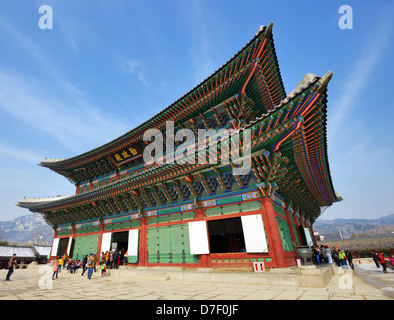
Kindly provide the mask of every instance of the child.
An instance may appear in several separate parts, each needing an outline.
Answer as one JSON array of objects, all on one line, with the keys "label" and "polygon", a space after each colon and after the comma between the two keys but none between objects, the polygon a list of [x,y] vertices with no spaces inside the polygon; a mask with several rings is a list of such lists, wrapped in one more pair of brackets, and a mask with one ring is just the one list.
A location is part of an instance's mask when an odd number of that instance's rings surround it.
[{"label": "child", "polygon": [[52,281],[53,280],[55,280],[55,275],[57,280],[58,276],[58,272],[59,262],[59,257],[56,257],[55,261],[54,259],[53,268],[54,273],[53,271]]},{"label": "child", "polygon": [[101,261],[101,277],[104,277],[106,273],[106,266],[105,261],[103,258]]}]

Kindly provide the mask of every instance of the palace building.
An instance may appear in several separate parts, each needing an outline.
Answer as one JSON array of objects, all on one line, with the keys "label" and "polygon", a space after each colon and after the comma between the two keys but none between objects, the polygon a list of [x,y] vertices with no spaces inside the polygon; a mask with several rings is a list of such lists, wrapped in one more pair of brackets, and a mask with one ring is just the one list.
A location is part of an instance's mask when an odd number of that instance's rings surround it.
[{"label": "palace building", "polygon": [[[128,250],[128,264],[136,266],[233,267],[252,267],[253,262],[264,262],[265,266],[278,268],[296,265],[298,247],[315,243],[312,226],[323,210],[341,199],[334,190],[330,174],[327,151],[327,86],[332,76],[331,71],[321,77],[311,74],[305,75],[290,94],[286,94],[279,67],[270,23],[267,27],[260,27],[256,35],[233,57],[215,72],[190,91],[156,115],[118,138],[85,153],[66,159],[45,159],[39,165],[62,175],[77,187],[75,195],[43,199],[22,199],[17,205],[41,214],[55,230],[51,251],[51,257],[67,253],[75,260],[92,253],[99,255],[113,247]],[[203,130],[216,133],[192,149],[197,144],[179,137],[176,133],[187,132],[197,135]],[[153,161],[145,161],[148,147],[153,147]],[[149,141],[143,136],[150,132],[157,132]],[[239,174],[234,173],[243,165],[247,168]],[[169,130],[175,135],[175,139],[168,136]],[[197,161],[201,154],[206,161]],[[235,149],[239,157],[232,155]]]}]

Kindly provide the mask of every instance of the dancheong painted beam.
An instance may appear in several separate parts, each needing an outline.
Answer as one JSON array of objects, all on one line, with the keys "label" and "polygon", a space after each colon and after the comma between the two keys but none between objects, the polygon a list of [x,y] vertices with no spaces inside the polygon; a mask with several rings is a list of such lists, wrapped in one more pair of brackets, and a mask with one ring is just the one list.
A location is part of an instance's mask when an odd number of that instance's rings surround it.
[{"label": "dancheong painted beam", "polygon": [[39,214],[56,230],[52,248],[52,256],[68,253],[75,260],[92,253],[99,256],[114,247],[128,251],[128,264],[143,266],[242,267],[251,269],[254,262],[262,262],[268,267],[285,267],[297,264],[297,247],[314,243],[312,224],[321,213],[321,208],[342,200],[334,190],[328,162],[326,130],[327,86],[332,77],[331,71],[321,77],[308,73],[290,94],[286,95],[281,76],[270,23],[267,27],[260,27],[256,35],[234,56],[208,78],[158,114],[122,136],[100,147],[69,159],[46,159],[39,164],[60,174],[76,185],[76,193],[70,196],[42,199],[23,199],[17,204]]}]

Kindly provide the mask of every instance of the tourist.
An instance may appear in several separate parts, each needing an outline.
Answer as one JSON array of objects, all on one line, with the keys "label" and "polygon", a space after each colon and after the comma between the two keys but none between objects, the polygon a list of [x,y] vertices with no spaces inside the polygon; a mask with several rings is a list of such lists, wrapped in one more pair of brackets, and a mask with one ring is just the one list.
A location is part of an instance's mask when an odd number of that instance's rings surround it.
[{"label": "tourist", "polygon": [[71,273],[75,272],[74,271],[74,268],[76,264],[76,261],[74,260],[70,260],[72,261],[68,263],[68,267],[67,267],[70,272]]},{"label": "tourist", "polygon": [[71,259],[66,252],[63,257],[63,268],[67,267],[66,266],[66,263],[70,261],[68,260],[72,260]]},{"label": "tourist", "polygon": [[386,273],[387,273],[387,269],[386,271],[387,267],[386,262],[384,258],[384,256],[382,252],[380,252],[379,251],[378,256],[379,261],[383,268],[383,272]]},{"label": "tourist", "polygon": [[340,249],[338,249],[338,257],[340,261],[343,266],[347,265],[346,260],[346,256],[344,252]]},{"label": "tourist", "polygon": [[106,268],[105,259],[102,259],[101,262],[101,277],[104,277],[106,274]]},{"label": "tourist", "polygon": [[70,272],[72,264],[72,260],[70,259],[69,259],[66,264],[66,270],[69,270]]},{"label": "tourist", "polygon": [[117,248],[116,247],[113,253],[113,257],[114,269],[117,269],[118,268],[118,264],[119,252]]},{"label": "tourist", "polygon": [[127,265],[128,251],[127,249],[124,255],[124,265]]},{"label": "tourist", "polygon": [[113,263],[113,252],[111,248],[109,251],[109,265],[110,269],[112,269]]},{"label": "tourist", "polygon": [[63,263],[63,258],[60,256],[58,260],[59,260],[58,270],[59,274],[61,272],[61,268]]},{"label": "tourist", "polygon": [[120,261],[119,265],[123,265],[124,261],[124,257],[125,251],[123,247],[120,254]]},{"label": "tourist", "polygon": [[392,257],[388,257],[388,259],[394,267],[394,255],[390,256]]},{"label": "tourist", "polygon": [[14,268],[17,261],[16,260],[16,254],[12,254],[14,255],[10,258],[8,266],[8,271],[6,277],[6,281],[11,281],[10,276],[11,278],[12,273],[14,272]]},{"label": "tourist", "polygon": [[87,276],[90,281],[91,278],[94,270],[95,264],[95,258],[93,254],[91,254],[86,265],[86,266],[88,270],[88,274]]},{"label": "tourist", "polygon": [[83,270],[81,276],[83,276],[85,271],[87,270],[87,269],[86,265],[88,260],[88,256],[86,254],[85,257],[83,259],[82,264],[82,268]]},{"label": "tourist", "polygon": [[332,259],[331,252],[328,246],[326,245],[324,250],[325,250],[329,265],[330,263],[331,265],[333,261]]},{"label": "tourist", "polygon": [[75,261],[76,260],[69,259],[67,268],[71,270],[73,266],[73,264]]},{"label": "tourist", "polygon": [[106,266],[108,269],[109,261],[109,251],[106,251],[105,256],[105,260]]},{"label": "tourist", "polygon": [[69,259],[66,264],[66,270],[67,270],[71,272],[72,265],[72,261],[73,260]]},{"label": "tourist", "polygon": [[316,245],[315,244],[312,248],[314,256],[314,259],[316,264],[320,264],[320,251],[318,246]]},{"label": "tourist", "polygon": [[54,271],[53,273],[52,280],[55,280],[55,275],[57,280],[58,276],[59,262],[59,260],[60,260],[58,256],[57,256],[54,261],[53,266],[53,271]]},{"label": "tourist", "polygon": [[320,249],[322,260],[324,260],[325,263],[328,263],[328,259],[325,248],[322,244],[320,248]]},{"label": "tourist", "polygon": [[77,265],[76,269],[82,268],[82,261],[80,260],[79,259]]},{"label": "tourist", "polygon": [[353,269],[354,269],[354,265],[352,261],[353,259],[352,255],[347,249],[345,252],[345,255],[350,267]]},{"label": "tourist", "polygon": [[340,267],[342,265],[339,259],[339,255],[337,250],[334,246],[332,249],[332,257],[336,263],[337,266]]},{"label": "tourist", "polygon": [[71,273],[74,273],[75,275],[77,268],[78,270],[81,266],[81,264],[80,260],[73,260],[73,262],[71,268]]},{"label": "tourist", "polygon": [[379,267],[380,269],[379,260],[378,253],[374,250],[371,251],[373,260],[375,263],[378,269]]}]

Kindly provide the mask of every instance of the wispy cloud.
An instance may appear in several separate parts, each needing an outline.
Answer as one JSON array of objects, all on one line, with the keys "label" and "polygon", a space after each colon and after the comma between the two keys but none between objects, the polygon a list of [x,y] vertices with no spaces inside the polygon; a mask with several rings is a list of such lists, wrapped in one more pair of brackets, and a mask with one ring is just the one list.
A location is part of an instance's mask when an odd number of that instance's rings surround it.
[{"label": "wispy cloud", "polygon": [[12,158],[15,162],[15,159],[19,159],[25,161],[35,163],[37,163],[42,160],[41,156],[30,151],[25,150],[0,144],[0,154],[4,156]]},{"label": "wispy cloud", "polygon": [[349,75],[344,81],[342,88],[342,94],[337,101],[333,101],[333,105],[336,105],[335,115],[330,119],[330,129],[329,134],[335,136],[339,131],[340,126],[341,126],[346,118],[357,105],[360,95],[366,86],[375,69],[386,52],[387,45],[390,38],[393,26],[392,25],[392,19],[381,18],[379,24],[372,33],[374,37],[366,37],[367,41],[364,49],[350,70]]},{"label": "wispy cloud", "polygon": [[21,32],[11,23],[7,19],[0,15],[0,28],[4,30],[13,41],[17,42],[20,47],[23,48],[25,53],[33,58],[38,64],[42,66],[41,71],[46,73],[66,92],[71,95],[79,96],[83,94],[83,92],[75,86],[67,79],[61,75],[56,67],[56,63],[52,61],[50,55],[46,52],[34,41],[25,35]]},{"label": "wispy cloud", "polygon": [[[9,21],[0,15],[0,29],[5,30],[10,37],[23,49],[25,54],[30,57],[41,67],[38,75],[30,75],[7,68],[0,68],[0,108],[22,121],[37,128],[53,137],[70,149],[75,150],[75,143],[77,140],[79,145],[98,145],[106,142],[127,131],[127,125],[104,111],[98,109],[90,104],[88,95],[81,89],[77,87],[60,72],[56,66],[56,61],[34,41],[22,33]],[[41,73],[46,73],[45,81],[39,80]],[[48,93],[48,84],[52,86]]]},{"label": "wispy cloud", "polygon": [[185,7],[183,10],[185,16],[188,22],[188,29],[190,34],[191,46],[191,62],[194,74],[193,79],[195,83],[199,83],[211,74],[214,70],[212,59],[210,36],[212,32],[210,32],[207,20],[208,11],[203,8],[201,2],[196,0],[185,2]]},{"label": "wispy cloud", "polygon": [[90,106],[89,103],[81,99],[75,102],[74,98],[60,97],[47,92],[46,88],[33,78],[0,70],[0,108],[20,120],[48,134],[72,150],[74,148],[77,140],[79,145],[88,144],[101,144],[125,132],[127,126],[112,116]]},{"label": "wispy cloud", "polygon": [[148,83],[145,77],[146,68],[144,64],[140,61],[134,58],[132,58],[123,60],[118,59],[122,70],[124,72],[132,75],[137,77],[138,80],[146,86],[148,86]]}]

